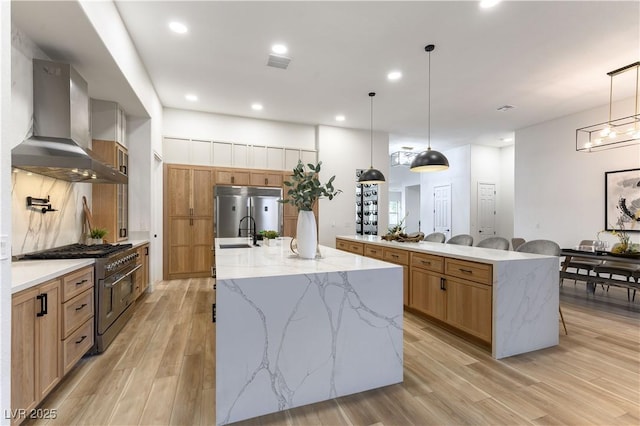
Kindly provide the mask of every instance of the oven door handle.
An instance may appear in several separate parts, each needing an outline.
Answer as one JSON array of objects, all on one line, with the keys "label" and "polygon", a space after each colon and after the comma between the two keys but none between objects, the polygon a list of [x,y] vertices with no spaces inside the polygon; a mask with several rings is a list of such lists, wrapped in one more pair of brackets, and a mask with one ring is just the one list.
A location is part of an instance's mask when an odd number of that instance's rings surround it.
[{"label": "oven door handle", "polygon": [[126,274],[118,279],[114,282],[110,284],[106,284],[105,287],[107,288],[111,288],[115,287],[118,283],[131,275],[143,266],[144,265],[140,264],[136,266]]}]

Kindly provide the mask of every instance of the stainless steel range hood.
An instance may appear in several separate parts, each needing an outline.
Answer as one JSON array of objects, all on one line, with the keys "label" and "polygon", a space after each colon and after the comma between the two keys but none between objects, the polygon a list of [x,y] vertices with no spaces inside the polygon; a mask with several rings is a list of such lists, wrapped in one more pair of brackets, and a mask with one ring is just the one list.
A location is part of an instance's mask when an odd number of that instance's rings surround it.
[{"label": "stainless steel range hood", "polygon": [[70,65],[66,64],[33,59],[34,103],[33,136],[12,149],[12,167],[63,180],[75,182],[125,184],[129,181],[126,175],[97,159],[88,147],[91,140],[89,130],[89,101],[87,83]]}]

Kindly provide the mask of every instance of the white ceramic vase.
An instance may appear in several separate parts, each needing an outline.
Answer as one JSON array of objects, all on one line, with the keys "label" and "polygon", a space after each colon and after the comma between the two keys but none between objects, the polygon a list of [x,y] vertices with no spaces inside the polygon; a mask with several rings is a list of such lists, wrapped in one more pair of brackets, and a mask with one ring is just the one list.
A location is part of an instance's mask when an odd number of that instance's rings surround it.
[{"label": "white ceramic vase", "polygon": [[316,255],[318,241],[317,236],[317,230],[315,217],[313,211],[308,211],[300,210],[298,215],[296,235],[297,245],[297,249],[299,257],[309,259],[314,259]]}]

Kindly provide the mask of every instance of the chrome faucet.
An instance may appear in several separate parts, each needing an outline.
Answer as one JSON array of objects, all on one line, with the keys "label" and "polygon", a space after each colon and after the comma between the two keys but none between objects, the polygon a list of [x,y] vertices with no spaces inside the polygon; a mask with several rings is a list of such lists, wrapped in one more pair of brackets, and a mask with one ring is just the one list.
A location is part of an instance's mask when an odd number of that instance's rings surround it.
[{"label": "chrome faucet", "polygon": [[248,228],[247,229],[247,230],[252,231],[253,243],[254,246],[257,246],[257,240],[256,223],[255,219],[250,215],[248,215],[240,219],[239,224],[238,233],[238,237],[241,237],[241,229],[242,231],[241,225],[244,219],[250,219],[252,222],[252,227]]}]

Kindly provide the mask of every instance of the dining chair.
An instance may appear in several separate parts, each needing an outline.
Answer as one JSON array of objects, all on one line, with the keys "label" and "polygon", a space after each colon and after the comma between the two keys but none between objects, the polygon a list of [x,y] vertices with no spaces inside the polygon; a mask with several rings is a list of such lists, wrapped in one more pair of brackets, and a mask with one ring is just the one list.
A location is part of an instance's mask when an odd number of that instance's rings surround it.
[{"label": "dining chair", "polygon": [[424,241],[434,242],[443,243],[445,242],[446,238],[445,234],[438,232],[433,232],[424,237]]},{"label": "dining chair", "polygon": [[[549,240],[544,240],[540,239],[538,240],[532,240],[524,243],[520,245],[516,251],[518,252],[529,253],[553,256],[560,257],[561,249],[559,245],[553,241]],[[559,313],[563,326],[566,336],[568,333],[562,311],[559,304]]]},{"label": "dining chair", "polygon": [[523,238],[515,237],[517,238],[511,238],[511,244],[514,251],[521,245],[527,241]]},{"label": "dining chair", "polygon": [[[567,268],[571,268],[575,269],[578,275],[582,269],[586,272],[585,281],[587,284],[591,283],[590,277],[594,267],[602,264],[602,261],[590,259],[582,258],[578,256],[573,256],[569,262],[563,261],[561,265],[564,271]],[[581,240],[578,246],[578,250],[581,250],[595,252],[596,240]],[[574,286],[578,281],[574,280]],[[595,292],[595,285],[592,284],[594,288]],[[560,285],[562,285],[562,279]]]},{"label": "dining chair", "polygon": [[489,248],[501,250],[509,250],[510,244],[508,240],[504,238],[500,237],[490,237],[480,241],[477,245],[477,247]]},{"label": "dining chair", "polygon": [[[607,273],[610,280],[615,276],[624,277],[624,282],[628,283],[627,290],[628,301],[635,301],[636,288],[631,288],[632,284],[635,287],[638,283],[638,277],[640,277],[640,265],[607,260],[598,265],[593,267],[593,270],[598,278],[606,278]],[[631,295],[631,290],[633,290],[633,298]],[[611,248],[615,248],[617,244]]]},{"label": "dining chair", "polygon": [[473,238],[471,235],[465,234],[459,234],[450,238],[446,243],[449,244],[461,245],[472,246],[473,244]]}]

